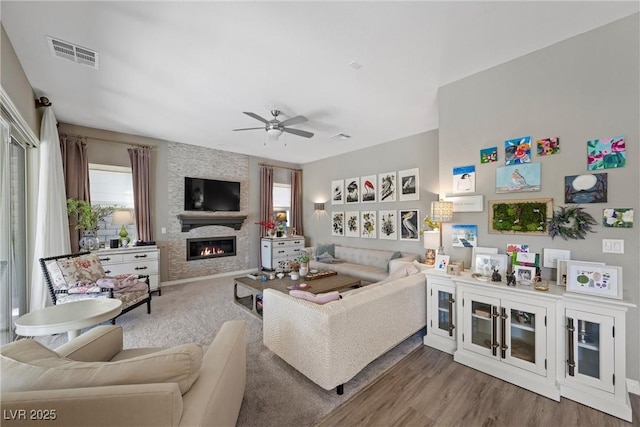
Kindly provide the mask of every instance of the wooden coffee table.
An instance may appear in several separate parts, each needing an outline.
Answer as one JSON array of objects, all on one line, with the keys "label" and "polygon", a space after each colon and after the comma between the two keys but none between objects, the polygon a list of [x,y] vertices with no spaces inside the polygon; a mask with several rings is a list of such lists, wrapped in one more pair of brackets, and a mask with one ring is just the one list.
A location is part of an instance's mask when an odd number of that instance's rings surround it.
[{"label": "wooden coffee table", "polygon": [[361,279],[355,277],[342,274],[339,274],[308,281],[303,278],[294,281],[287,276],[281,279],[276,279],[264,281],[254,279],[247,277],[238,277],[234,279],[234,302],[245,309],[262,319],[262,294],[265,289],[270,288],[288,294],[289,290],[287,287],[304,283],[308,285],[304,290],[315,294],[355,287],[359,287],[361,283]]}]

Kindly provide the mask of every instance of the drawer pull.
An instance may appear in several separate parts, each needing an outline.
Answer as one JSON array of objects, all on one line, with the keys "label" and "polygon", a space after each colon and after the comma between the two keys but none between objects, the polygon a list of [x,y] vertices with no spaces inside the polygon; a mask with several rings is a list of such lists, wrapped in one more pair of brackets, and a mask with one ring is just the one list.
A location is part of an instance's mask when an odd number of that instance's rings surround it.
[{"label": "drawer pull", "polygon": [[100,261],[109,261],[112,259],[109,257],[105,257],[107,258],[99,258]]},{"label": "drawer pull", "polygon": [[138,270],[143,270],[149,268],[146,266],[142,267],[136,267],[133,269]]},{"label": "drawer pull", "polygon": [[104,271],[105,275],[106,275],[112,272],[110,270],[106,270]]},{"label": "drawer pull", "polygon": [[138,258],[145,258],[149,255],[145,254],[142,254],[144,255],[136,255],[133,257]]}]

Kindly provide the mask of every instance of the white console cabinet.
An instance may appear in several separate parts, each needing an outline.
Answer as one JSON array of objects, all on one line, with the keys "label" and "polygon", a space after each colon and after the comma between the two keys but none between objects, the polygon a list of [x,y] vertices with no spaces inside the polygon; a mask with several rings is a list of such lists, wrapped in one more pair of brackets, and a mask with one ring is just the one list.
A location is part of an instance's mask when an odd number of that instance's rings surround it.
[{"label": "white console cabinet", "polygon": [[455,355],[453,360],[557,401],[565,397],[627,421],[632,421],[632,412],[626,384],[626,315],[629,308],[636,307],[632,302],[602,298],[567,292],[566,288],[552,284],[546,292],[537,291],[531,286],[508,287],[504,282],[486,282],[474,278],[467,271],[456,277],[435,271],[427,273],[427,334],[424,338],[424,344]]},{"label": "white console cabinet", "polygon": [[620,301],[580,298],[576,296],[565,300],[563,329],[558,331],[565,344],[559,357],[560,361],[564,362],[564,369],[561,373],[560,384],[561,395],[631,422],[632,412],[626,385],[625,346],[625,317],[627,310],[631,305]]},{"label": "white console cabinet", "polygon": [[456,338],[456,312],[455,308],[456,288],[454,283],[449,276],[432,272],[426,273],[427,281],[427,319],[426,334],[424,338],[424,344],[448,353],[453,354],[457,347]]},{"label": "white console cabinet", "polygon": [[107,275],[132,274],[149,275],[150,290],[161,295],[159,283],[159,249],[155,246],[134,246],[129,248],[103,249],[96,252],[103,267]]},{"label": "white console cabinet", "polygon": [[285,262],[294,260],[304,249],[305,240],[303,236],[295,236],[293,237],[286,237],[264,238],[261,239],[261,250],[262,268],[270,270],[274,270],[278,268],[280,262]]}]

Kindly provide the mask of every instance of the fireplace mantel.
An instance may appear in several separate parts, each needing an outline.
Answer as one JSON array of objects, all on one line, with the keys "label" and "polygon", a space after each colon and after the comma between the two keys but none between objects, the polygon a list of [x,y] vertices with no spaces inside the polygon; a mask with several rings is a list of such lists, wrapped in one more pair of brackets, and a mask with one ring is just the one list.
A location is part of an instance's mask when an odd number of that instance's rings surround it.
[{"label": "fireplace mantel", "polygon": [[213,225],[229,227],[239,231],[248,215],[236,215],[214,216],[210,216],[186,214],[179,214],[177,216],[182,226],[181,232],[187,232],[194,228]]}]

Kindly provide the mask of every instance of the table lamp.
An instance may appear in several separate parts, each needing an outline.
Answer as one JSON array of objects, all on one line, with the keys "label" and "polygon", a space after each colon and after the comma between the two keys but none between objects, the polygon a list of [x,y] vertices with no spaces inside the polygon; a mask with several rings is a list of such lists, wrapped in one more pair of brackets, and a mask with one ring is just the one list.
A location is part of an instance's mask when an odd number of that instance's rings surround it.
[{"label": "table lamp", "polygon": [[444,251],[442,239],[442,223],[449,222],[453,222],[453,203],[444,201],[435,201],[431,203],[431,220],[439,223],[439,243],[438,254],[444,254]]},{"label": "table lamp", "polygon": [[118,210],[113,213],[112,221],[112,225],[120,225],[122,226],[118,234],[120,238],[122,248],[125,247],[129,244],[130,240],[128,236],[128,232],[125,226],[134,224],[134,219],[130,210]]}]

